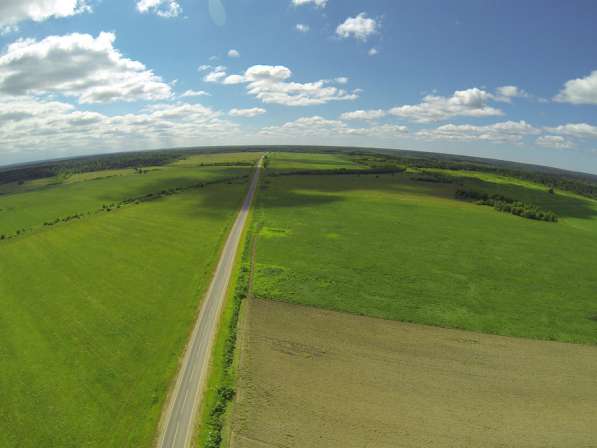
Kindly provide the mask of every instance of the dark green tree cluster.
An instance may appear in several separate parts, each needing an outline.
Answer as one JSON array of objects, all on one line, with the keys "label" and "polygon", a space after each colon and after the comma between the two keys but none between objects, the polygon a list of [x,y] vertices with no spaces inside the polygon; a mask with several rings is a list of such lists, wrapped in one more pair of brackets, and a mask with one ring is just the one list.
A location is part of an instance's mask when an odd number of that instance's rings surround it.
[{"label": "dark green tree cluster", "polygon": [[534,205],[515,200],[498,194],[489,194],[472,190],[457,189],[456,194],[456,198],[462,200],[471,200],[475,202],[479,205],[494,207],[498,211],[508,213],[529,219],[551,222],[558,222],[558,217],[554,212],[543,210]]}]

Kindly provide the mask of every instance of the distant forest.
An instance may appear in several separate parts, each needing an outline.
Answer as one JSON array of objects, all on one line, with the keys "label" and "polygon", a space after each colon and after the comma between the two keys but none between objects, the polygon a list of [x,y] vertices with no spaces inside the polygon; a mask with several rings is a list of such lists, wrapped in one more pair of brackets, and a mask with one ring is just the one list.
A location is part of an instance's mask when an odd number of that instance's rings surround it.
[{"label": "distant forest", "polygon": [[242,151],[275,151],[341,153],[351,156],[356,162],[367,165],[370,169],[379,171],[403,168],[430,168],[486,172],[536,182],[550,188],[556,188],[588,197],[597,199],[597,175],[572,172],[548,167],[473,157],[400,150],[388,150],[368,148],[297,146],[244,146],[242,147],[205,147],[109,154],[54,161],[43,162],[0,168],[0,184],[25,181],[62,175],[112,169],[131,168],[139,168],[164,165],[197,153],[208,153]]}]

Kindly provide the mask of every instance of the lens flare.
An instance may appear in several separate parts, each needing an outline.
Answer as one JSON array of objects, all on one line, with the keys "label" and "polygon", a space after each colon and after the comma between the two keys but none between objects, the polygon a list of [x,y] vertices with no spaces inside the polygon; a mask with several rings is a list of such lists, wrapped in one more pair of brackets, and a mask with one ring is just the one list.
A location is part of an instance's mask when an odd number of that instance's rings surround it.
[{"label": "lens flare", "polygon": [[210,16],[213,21],[216,25],[221,26],[225,25],[226,21],[226,11],[224,6],[221,0],[209,0],[209,10]]}]

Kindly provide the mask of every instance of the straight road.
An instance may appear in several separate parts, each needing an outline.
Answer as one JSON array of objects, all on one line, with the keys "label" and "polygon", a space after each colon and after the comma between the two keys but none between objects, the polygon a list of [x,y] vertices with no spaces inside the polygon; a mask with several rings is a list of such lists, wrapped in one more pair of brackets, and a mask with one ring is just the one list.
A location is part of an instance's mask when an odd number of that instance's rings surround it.
[{"label": "straight road", "polygon": [[197,321],[194,328],[181,365],[173,392],[170,398],[160,426],[160,431],[157,447],[162,448],[186,448],[190,446],[194,432],[196,414],[200,403],[203,387],[207,374],[213,341],[217,330],[222,307],[225,299],[238,247],[257,186],[261,170],[263,158],[258,163],[242,206],[226,242],[210,286],[206,295]]}]

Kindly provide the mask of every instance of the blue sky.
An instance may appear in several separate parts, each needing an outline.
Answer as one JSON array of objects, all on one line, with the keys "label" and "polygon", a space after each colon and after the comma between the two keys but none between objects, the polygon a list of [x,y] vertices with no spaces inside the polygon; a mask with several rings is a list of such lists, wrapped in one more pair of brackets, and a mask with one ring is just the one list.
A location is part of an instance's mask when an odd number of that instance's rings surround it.
[{"label": "blue sky", "polygon": [[178,146],[233,144],[303,144],[373,146],[446,152],[536,163],[597,173],[597,4],[593,1],[534,1],[478,0],[456,1],[241,0],[2,0],[0,11],[0,164],[74,155]]}]

